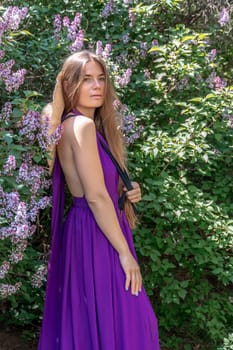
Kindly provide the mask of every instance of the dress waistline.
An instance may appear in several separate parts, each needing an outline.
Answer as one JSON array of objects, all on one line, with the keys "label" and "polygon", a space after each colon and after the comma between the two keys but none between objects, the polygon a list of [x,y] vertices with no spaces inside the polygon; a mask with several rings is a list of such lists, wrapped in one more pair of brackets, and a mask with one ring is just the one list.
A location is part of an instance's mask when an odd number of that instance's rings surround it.
[{"label": "dress waistline", "polygon": [[83,197],[73,197],[73,201],[72,206],[75,207],[89,207],[86,199],[84,195]]}]

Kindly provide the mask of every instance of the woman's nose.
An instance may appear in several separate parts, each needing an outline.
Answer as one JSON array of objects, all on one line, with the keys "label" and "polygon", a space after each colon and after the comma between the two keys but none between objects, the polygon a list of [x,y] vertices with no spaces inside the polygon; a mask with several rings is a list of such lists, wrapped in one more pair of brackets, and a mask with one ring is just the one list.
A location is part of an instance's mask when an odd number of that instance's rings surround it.
[{"label": "woman's nose", "polygon": [[96,88],[100,87],[100,83],[98,79],[94,79],[93,83],[95,88]]}]

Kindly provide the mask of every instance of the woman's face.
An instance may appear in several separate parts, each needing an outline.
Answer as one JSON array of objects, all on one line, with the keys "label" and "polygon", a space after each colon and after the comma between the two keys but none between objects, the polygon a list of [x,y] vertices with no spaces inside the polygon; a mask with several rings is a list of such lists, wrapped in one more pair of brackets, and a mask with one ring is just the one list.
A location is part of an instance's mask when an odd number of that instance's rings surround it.
[{"label": "woman's face", "polygon": [[100,64],[95,61],[90,61],[84,66],[83,77],[79,91],[79,96],[78,101],[76,107],[80,112],[87,116],[92,117],[94,116],[95,109],[102,106],[104,101],[105,91],[105,82],[106,78],[103,70]]}]

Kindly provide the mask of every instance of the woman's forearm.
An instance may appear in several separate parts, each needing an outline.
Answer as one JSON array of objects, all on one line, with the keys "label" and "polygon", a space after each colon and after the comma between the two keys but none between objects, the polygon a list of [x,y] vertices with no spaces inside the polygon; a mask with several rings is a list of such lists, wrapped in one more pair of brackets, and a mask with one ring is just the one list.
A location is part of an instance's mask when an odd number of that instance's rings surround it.
[{"label": "woman's forearm", "polygon": [[108,194],[100,194],[96,199],[89,199],[88,202],[90,208],[93,214],[98,225],[112,245],[116,250],[120,254],[124,254],[129,252],[129,247],[120,227],[118,220],[113,203]]}]

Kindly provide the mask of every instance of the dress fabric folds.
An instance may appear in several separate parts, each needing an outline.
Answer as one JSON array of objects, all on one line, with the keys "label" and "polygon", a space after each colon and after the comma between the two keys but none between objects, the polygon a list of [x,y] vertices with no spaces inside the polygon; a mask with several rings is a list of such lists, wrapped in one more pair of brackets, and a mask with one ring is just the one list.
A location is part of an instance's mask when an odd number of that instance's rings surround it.
[{"label": "dress fabric folds", "polygon": [[[64,194],[64,176],[57,156],[56,158],[53,174],[52,215],[52,239],[43,319],[38,350],[160,350],[157,321],[149,300],[144,289],[138,296],[131,295],[131,292],[124,289],[125,281],[125,276],[117,253],[98,226],[85,198],[74,198],[63,224]],[[113,201],[120,225],[128,243],[132,254],[136,257],[131,231],[124,213],[118,209],[118,175],[115,167],[103,148],[100,141],[105,142],[101,134],[97,130],[97,139],[99,154],[103,169],[107,189]]]}]

